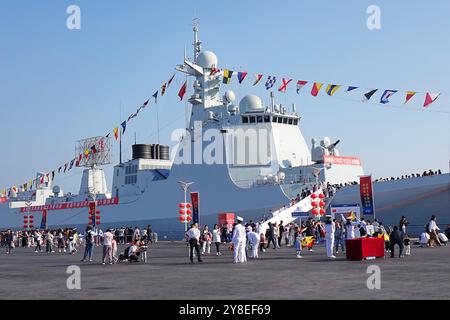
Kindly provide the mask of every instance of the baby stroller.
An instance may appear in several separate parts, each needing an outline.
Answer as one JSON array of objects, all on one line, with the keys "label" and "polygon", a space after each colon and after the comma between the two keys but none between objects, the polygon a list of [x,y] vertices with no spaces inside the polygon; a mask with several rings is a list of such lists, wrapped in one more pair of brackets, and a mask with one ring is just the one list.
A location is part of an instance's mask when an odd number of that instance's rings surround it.
[{"label": "baby stroller", "polygon": [[447,236],[443,233],[439,233],[438,236],[439,239],[442,244],[446,246],[448,241],[448,240]]}]

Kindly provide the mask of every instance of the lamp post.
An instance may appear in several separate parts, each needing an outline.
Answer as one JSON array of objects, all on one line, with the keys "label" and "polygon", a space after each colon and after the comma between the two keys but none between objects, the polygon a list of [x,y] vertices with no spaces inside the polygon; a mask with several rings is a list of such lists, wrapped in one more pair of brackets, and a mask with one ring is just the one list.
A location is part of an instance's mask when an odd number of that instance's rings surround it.
[{"label": "lamp post", "polygon": [[[194,182],[187,182],[179,181],[180,186],[184,193],[184,204],[188,203],[187,202],[187,192],[189,188]],[[185,210],[184,218],[185,228],[185,232],[187,232],[187,214]]]}]

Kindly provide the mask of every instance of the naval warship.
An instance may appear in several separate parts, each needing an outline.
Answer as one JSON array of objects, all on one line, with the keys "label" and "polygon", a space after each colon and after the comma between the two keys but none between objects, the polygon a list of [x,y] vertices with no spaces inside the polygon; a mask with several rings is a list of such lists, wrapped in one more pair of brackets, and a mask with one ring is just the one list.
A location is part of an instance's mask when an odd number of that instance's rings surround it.
[{"label": "naval warship", "polygon": [[[169,147],[157,144],[133,145],[132,159],[114,166],[112,186],[108,186],[103,168],[95,163],[91,163],[84,169],[78,194],[65,193],[59,186],[54,186],[51,177],[42,173],[37,174],[38,184],[36,190],[18,190],[0,199],[0,228],[22,228],[25,215],[34,220],[35,228],[45,220],[45,227],[83,226],[87,224],[89,202],[96,201],[100,212],[102,226],[143,226],[149,224],[161,232],[168,234],[184,229],[178,221],[179,203],[184,201],[180,186],[181,182],[194,182],[189,191],[198,191],[200,196],[199,209],[202,223],[217,223],[217,214],[231,212],[247,218],[258,220],[287,205],[305,189],[313,190],[325,185],[343,185],[330,198],[326,199],[328,212],[330,206],[360,202],[359,186],[346,183],[357,181],[364,173],[362,161],[358,156],[340,155],[335,143],[328,138],[318,141],[314,140],[309,148],[301,132],[301,118],[294,106],[287,107],[277,103],[272,93],[269,105],[263,105],[261,98],[254,95],[246,95],[238,103],[232,90],[222,90],[223,74],[217,71],[219,67],[217,56],[212,51],[202,50],[202,44],[198,37],[198,26],[194,26],[194,53],[192,58],[185,57],[181,65],[176,66],[176,70],[192,80],[193,94],[189,97],[190,111],[188,124],[180,136],[179,144],[170,152]],[[433,176],[373,183],[373,187],[377,217],[388,222],[396,223],[401,215],[406,215],[417,224],[425,223],[430,214],[448,214],[450,201],[450,174],[442,174]],[[304,212],[311,209],[310,202],[302,207]]]}]

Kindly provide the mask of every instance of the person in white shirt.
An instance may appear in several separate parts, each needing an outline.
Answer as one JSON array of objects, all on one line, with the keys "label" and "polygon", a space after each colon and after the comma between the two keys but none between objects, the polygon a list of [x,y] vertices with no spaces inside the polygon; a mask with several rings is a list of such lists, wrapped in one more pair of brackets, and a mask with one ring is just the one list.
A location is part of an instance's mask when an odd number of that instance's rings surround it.
[{"label": "person in white shirt", "polygon": [[221,237],[221,230],[219,225],[217,223],[214,227],[212,239],[212,242],[215,243],[216,249],[216,255],[219,256],[221,255],[220,249]]},{"label": "person in white shirt", "polygon": [[341,214],[342,220],[343,221],[347,221],[345,226],[346,228],[347,239],[352,239],[356,238],[355,232],[355,228],[356,228],[359,222],[358,220],[353,222],[351,221],[351,217],[346,218],[342,215]]},{"label": "person in white shirt", "polygon": [[201,235],[200,231],[198,227],[198,223],[194,223],[188,231],[186,235],[187,235],[190,248],[190,259],[191,263],[194,263],[193,258],[194,253],[194,249],[195,249],[197,258],[198,258],[198,262],[202,262],[199,244],[200,236]]},{"label": "person in white shirt", "polygon": [[252,252],[251,257],[255,259],[259,258],[258,254],[260,239],[259,235],[255,232],[254,232],[252,227],[248,225],[247,230],[247,238],[251,246]]},{"label": "person in white shirt", "polygon": [[108,263],[111,264],[113,263],[113,259],[112,244],[114,237],[110,229],[108,229],[103,235],[103,253],[102,264],[104,265],[106,264],[106,260],[108,260]]},{"label": "person in white shirt", "polygon": [[337,257],[333,255],[335,254],[333,252],[334,247],[335,231],[335,222],[330,219],[333,218],[329,215],[326,216],[325,227],[326,239],[327,257],[333,259]]},{"label": "person in white shirt", "polygon": [[234,247],[234,263],[244,263],[247,261],[246,256],[245,245],[246,247],[246,231],[244,226],[243,225],[243,218],[241,217],[237,217],[237,223],[233,230],[233,235],[232,240]]},{"label": "person in white shirt", "polygon": [[436,218],[433,214],[428,225],[428,232],[430,236],[429,245],[431,247],[433,247],[433,243],[437,243],[440,247],[442,245],[441,241],[439,239],[438,234],[440,229],[437,225],[436,222]]},{"label": "person in white shirt", "polygon": [[141,235],[140,230],[137,226],[134,231],[132,241],[135,242],[140,240],[141,239]]}]

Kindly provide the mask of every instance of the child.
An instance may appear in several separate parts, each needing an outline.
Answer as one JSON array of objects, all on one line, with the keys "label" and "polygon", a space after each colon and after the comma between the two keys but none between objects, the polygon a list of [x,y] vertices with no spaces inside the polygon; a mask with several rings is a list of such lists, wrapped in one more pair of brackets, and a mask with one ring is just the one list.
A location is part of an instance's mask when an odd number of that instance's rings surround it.
[{"label": "child", "polygon": [[405,256],[410,256],[411,252],[410,241],[410,239],[407,234],[405,234],[403,239],[405,251]]},{"label": "child", "polygon": [[139,245],[139,249],[138,249],[140,253],[140,259],[142,263],[147,263],[147,252],[148,248],[145,244],[144,241],[141,241]]},{"label": "child", "polygon": [[299,227],[298,229],[297,227],[294,236],[294,248],[296,251],[296,258],[301,259],[302,257],[301,252],[302,254],[302,246],[303,236],[301,228]]}]

